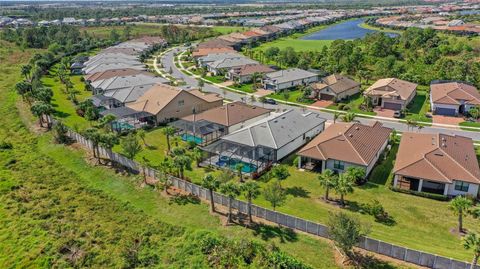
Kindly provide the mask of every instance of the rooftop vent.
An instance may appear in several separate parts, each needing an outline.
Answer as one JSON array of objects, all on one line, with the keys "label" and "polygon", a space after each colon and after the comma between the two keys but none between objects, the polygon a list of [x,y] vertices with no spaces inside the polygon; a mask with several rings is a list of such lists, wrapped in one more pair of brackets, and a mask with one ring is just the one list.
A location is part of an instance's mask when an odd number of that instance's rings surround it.
[{"label": "rooftop vent", "polygon": [[445,156],[441,153],[436,153],[433,155],[438,156]]},{"label": "rooftop vent", "polygon": [[360,128],[358,126],[354,129],[358,131]]}]

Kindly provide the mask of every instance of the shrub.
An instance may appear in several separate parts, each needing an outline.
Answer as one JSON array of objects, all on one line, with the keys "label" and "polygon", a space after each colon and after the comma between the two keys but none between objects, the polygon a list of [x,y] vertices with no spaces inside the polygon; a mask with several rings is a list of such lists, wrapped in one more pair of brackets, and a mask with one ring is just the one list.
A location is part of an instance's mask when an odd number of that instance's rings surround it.
[{"label": "shrub", "polygon": [[390,188],[393,192],[394,191],[402,193],[410,194],[422,197],[436,200],[441,201],[448,201],[449,198],[447,196],[443,195],[416,191],[403,189],[391,186]]},{"label": "shrub", "polygon": [[374,199],[371,204],[367,204],[366,207],[365,205],[367,213],[373,216],[374,216],[376,221],[382,222],[389,219],[390,218],[388,214],[385,210],[383,206],[378,200]]},{"label": "shrub", "polygon": [[5,141],[0,141],[0,150],[8,150],[13,149],[13,145],[9,142]]}]

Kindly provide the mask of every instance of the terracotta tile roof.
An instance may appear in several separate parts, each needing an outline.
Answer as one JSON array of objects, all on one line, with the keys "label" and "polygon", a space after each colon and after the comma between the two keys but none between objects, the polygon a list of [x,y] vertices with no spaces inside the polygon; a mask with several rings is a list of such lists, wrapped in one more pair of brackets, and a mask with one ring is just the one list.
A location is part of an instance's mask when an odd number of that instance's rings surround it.
[{"label": "terracotta tile roof", "polygon": [[150,113],[156,115],[182,92],[193,95],[206,101],[207,102],[214,102],[222,99],[218,95],[214,94],[204,94],[197,90],[187,91],[180,88],[168,85],[162,84],[157,84],[149,89],[144,95],[137,99],[137,101],[133,103],[127,104],[128,107],[138,111],[142,111]]},{"label": "terracotta tile roof", "polygon": [[258,37],[263,35],[255,31],[251,30],[249,31],[243,32],[242,35],[249,37]]},{"label": "terracotta tile roof", "polygon": [[478,184],[480,183],[480,168],[476,156],[472,140],[466,137],[460,136],[441,134],[403,133],[396,159],[394,169],[394,173],[405,176],[429,180],[444,183],[452,183],[453,179]]},{"label": "terracotta tile roof", "polygon": [[225,47],[231,48],[234,43],[235,42],[230,42],[222,39],[216,38],[198,44],[197,48],[227,48]]},{"label": "terracotta tile roof", "polygon": [[199,57],[206,56],[210,54],[228,53],[232,52],[236,52],[233,48],[229,47],[221,47],[219,48],[200,48],[192,52],[192,56],[195,57]]},{"label": "terracotta tile roof", "polygon": [[316,137],[300,150],[298,155],[313,158],[319,160],[326,160],[330,159],[339,160],[351,163],[368,166],[374,159],[389,138],[392,129],[385,127],[379,122],[376,122],[371,126],[358,123],[336,123],[332,125]]},{"label": "terracotta tile roof", "polygon": [[248,64],[238,68],[234,68],[233,71],[235,74],[242,75],[250,75],[256,73],[260,73],[262,74],[272,72],[276,71],[268,66],[260,64]]},{"label": "terracotta tile roof", "polygon": [[146,71],[127,68],[123,68],[125,69],[116,69],[99,72],[91,74],[84,76],[84,79],[87,81],[94,82],[98,80],[102,80],[112,78],[118,76],[126,76],[137,75],[141,74],[149,76],[155,76],[150,72]]},{"label": "terracotta tile roof", "polygon": [[328,76],[321,79],[322,82],[312,84],[312,88],[316,90],[320,90],[326,87],[328,87],[334,92],[338,94],[359,86],[361,84],[345,76],[343,76],[338,74],[335,74]]},{"label": "terracotta tile roof", "polygon": [[278,27],[271,25],[267,25],[260,28],[260,29],[267,32],[271,33],[275,33],[281,31],[282,31],[282,29]]},{"label": "terracotta tile roof", "polygon": [[454,82],[449,82],[447,83],[442,83],[434,84],[430,85],[431,91],[432,102],[436,103],[458,105],[462,104],[460,100],[464,100],[466,104],[480,105],[480,94],[476,87],[464,83]]},{"label": "terracotta tile roof", "polygon": [[415,92],[418,85],[414,83],[402,80],[395,78],[384,78],[386,79],[381,79],[375,82],[375,83],[365,90],[365,94],[371,96],[380,96],[384,98],[392,98],[397,97],[402,100],[406,100]]},{"label": "terracotta tile roof", "polygon": [[269,114],[271,110],[255,106],[248,105],[244,103],[240,102],[234,102],[232,103],[226,104],[220,107],[213,108],[195,115],[190,115],[183,118],[183,120],[192,121],[204,120],[226,126],[232,126],[237,124],[260,116],[265,114]]}]

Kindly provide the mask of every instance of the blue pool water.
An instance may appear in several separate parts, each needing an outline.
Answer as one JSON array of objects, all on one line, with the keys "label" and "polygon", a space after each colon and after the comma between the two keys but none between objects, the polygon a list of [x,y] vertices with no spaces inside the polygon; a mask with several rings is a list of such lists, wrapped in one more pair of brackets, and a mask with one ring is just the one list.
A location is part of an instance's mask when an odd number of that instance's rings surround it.
[{"label": "blue pool water", "polygon": [[[366,20],[364,19],[357,19],[346,21],[342,23],[336,24],[326,28],[319,31],[303,37],[300,39],[307,40],[332,40],[343,39],[347,40],[351,39],[362,38],[369,33],[377,32],[378,31],[363,28],[358,26]],[[389,36],[394,37],[399,34],[393,33],[385,33]]]},{"label": "blue pool water", "polygon": [[118,130],[129,130],[134,129],[134,126],[131,125],[127,123],[123,122],[113,122],[112,125],[113,129]]},{"label": "blue pool water", "polygon": [[186,142],[193,141],[197,144],[201,144],[203,141],[203,139],[199,137],[189,134],[184,134],[181,136],[183,141],[188,141]]},{"label": "blue pool water", "polygon": [[237,164],[242,163],[243,165],[242,172],[245,173],[251,173],[256,171],[257,167],[254,165],[250,163],[245,162],[235,158],[231,158],[224,156],[220,156],[219,160],[216,164],[221,167],[228,166],[229,169],[236,171]]}]

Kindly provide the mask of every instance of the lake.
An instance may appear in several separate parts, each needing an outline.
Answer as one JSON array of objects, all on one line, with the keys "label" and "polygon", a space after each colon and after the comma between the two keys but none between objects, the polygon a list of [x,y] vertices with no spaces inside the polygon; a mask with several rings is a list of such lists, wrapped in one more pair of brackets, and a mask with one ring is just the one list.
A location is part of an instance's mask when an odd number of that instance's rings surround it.
[{"label": "lake", "polygon": [[[376,30],[366,29],[359,26],[361,24],[366,20],[364,19],[356,19],[354,20],[350,20],[337,24],[333,25],[329,27],[303,37],[300,39],[307,40],[330,40],[343,39],[347,40],[351,39],[362,38],[369,33],[377,32]],[[398,33],[384,33],[392,37],[398,36]]]}]

